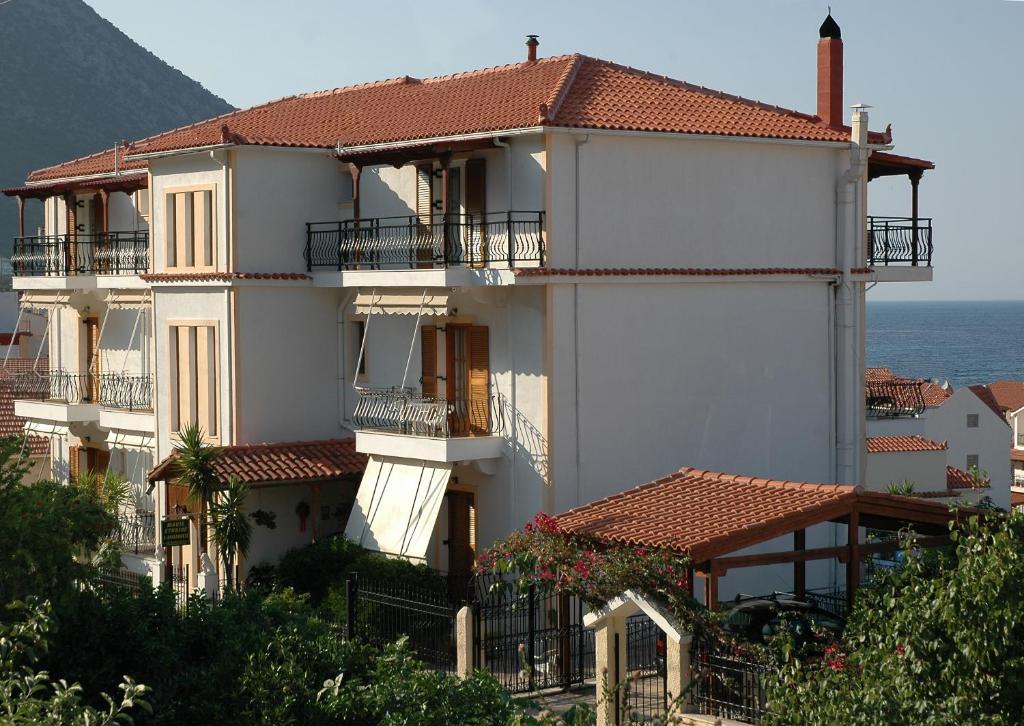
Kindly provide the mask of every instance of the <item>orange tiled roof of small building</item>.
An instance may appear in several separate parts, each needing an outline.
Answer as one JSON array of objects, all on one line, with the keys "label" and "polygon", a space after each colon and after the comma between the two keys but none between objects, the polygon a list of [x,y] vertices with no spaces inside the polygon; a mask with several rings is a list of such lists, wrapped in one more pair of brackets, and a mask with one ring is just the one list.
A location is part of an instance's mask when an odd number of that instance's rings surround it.
[{"label": "orange tiled roof of small building", "polygon": [[1024,450],[1011,447],[1010,452],[1010,457],[1011,461],[1024,462]]},{"label": "orange tiled roof of small building", "polygon": [[948,442],[937,442],[918,435],[886,435],[866,437],[866,444],[868,453],[892,453],[938,451],[948,450]]},{"label": "orange tiled roof of small building", "polygon": [[895,379],[894,374],[890,368],[886,367],[869,367],[865,369],[865,380],[868,382],[873,382],[890,381]]},{"label": "orange tiled roof of small building", "polygon": [[[376,145],[544,126],[644,131],[833,142],[849,142],[849,129],[828,127],[818,117],[746,99],[579,54],[573,54],[425,79],[405,77],[288,97],[129,143],[121,168],[142,168],[138,155],[228,144],[242,144],[325,148]],[[114,171],[114,155],[112,150],[35,171],[28,177],[31,182]],[[889,133],[871,133],[872,143],[888,143]]]},{"label": "orange tiled roof of small building", "polygon": [[[14,402],[15,396],[11,383],[0,375],[0,437],[23,436],[25,419],[14,414]],[[27,441],[28,453],[32,456],[43,456],[49,453],[49,441],[46,437],[30,436]],[[31,366],[35,361],[31,359],[9,359],[4,373],[21,372],[21,369],[31,370]],[[45,369],[45,360],[43,364]]]},{"label": "orange tiled roof of small building", "polygon": [[968,472],[953,466],[946,466],[947,480],[947,490],[971,489],[977,486],[983,486],[982,482],[976,483],[974,478]]},{"label": "orange tiled roof of small building", "polygon": [[[985,386],[1002,412],[1012,412],[1024,408],[1024,381],[1006,380],[998,380]],[[972,386],[972,390],[976,387]]]},{"label": "orange tiled roof of small building", "polygon": [[819,521],[841,513],[858,494],[860,488],[846,485],[800,483],[739,476],[690,468],[685,468],[658,480],[571,510],[558,517],[559,524],[567,531],[594,535],[620,544],[667,547],[687,552],[696,561],[738,549],[764,539],[772,532],[790,526],[798,530],[802,521]]},{"label": "orange tiled roof of small building", "polygon": [[[228,446],[220,448],[214,466],[220,479],[224,481],[233,476],[247,484],[301,481],[323,481],[361,475],[366,466],[367,456],[356,451],[353,438],[312,441]],[[177,452],[173,452],[150,472],[149,481],[162,481],[173,477]]]},{"label": "orange tiled roof of small building", "polygon": [[[865,371],[865,383],[868,388],[867,395],[872,396],[870,388],[871,384],[882,384],[890,382],[898,384],[910,384],[917,383],[923,401],[926,408],[934,408],[942,405],[952,394],[948,387],[922,378],[912,378],[896,375],[889,367],[867,367]],[[898,391],[891,391],[886,389],[887,393],[898,395]]]},{"label": "orange tiled roof of small building", "polygon": [[991,385],[979,385],[970,385],[969,388],[980,400],[1002,420],[1006,423],[1005,412],[1017,409],[1011,409],[1004,405],[1011,402],[1013,399],[1006,395],[1006,389],[1003,390],[1004,396],[1002,403],[998,400],[992,390]]}]

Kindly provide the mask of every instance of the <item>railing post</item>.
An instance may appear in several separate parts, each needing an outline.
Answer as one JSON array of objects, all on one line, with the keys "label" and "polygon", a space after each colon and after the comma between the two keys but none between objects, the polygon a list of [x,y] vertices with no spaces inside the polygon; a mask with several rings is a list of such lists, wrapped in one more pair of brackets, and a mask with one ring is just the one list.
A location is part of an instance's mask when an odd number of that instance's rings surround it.
[{"label": "railing post", "polygon": [[916,215],[912,219],[912,243],[911,262],[912,266],[918,266],[918,242],[919,238],[918,219]]},{"label": "railing post", "polygon": [[542,268],[545,263],[544,257],[545,255],[544,227],[544,211],[538,213],[538,236],[539,264]]},{"label": "railing post", "polygon": [[889,229],[889,222],[887,219],[884,224],[884,240],[883,244],[884,256],[884,263],[887,267],[889,264],[891,240]]},{"label": "railing post", "polygon": [[535,659],[536,611],[535,613],[536,596],[535,584],[531,583],[528,588],[528,639],[526,651],[527,663],[528,687],[531,692],[535,690]]},{"label": "railing post", "polygon": [[509,268],[513,268],[515,264],[515,259],[513,233],[512,215],[512,211],[506,211],[506,228],[508,252],[508,262]]},{"label": "railing post", "polygon": [[337,242],[337,259],[338,271],[343,270],[343,251],[342,253],[344,234],[343,223],[339,220],[337,223],[337,231],[338,235]]},{"label": "railing post", "polygon": [[356,574],[349,574],[346,578],[346,638],[350,641],[354,640],[355,636],[355,630],[356,612],[358,592],[358,582]]},{"label": "railing post", "polygon": [[307,234],[306,237],[306,246],[305,253],[306,251],[307,272],[312,271],[312,234],[311,223],[307,222],[306,227]]}]

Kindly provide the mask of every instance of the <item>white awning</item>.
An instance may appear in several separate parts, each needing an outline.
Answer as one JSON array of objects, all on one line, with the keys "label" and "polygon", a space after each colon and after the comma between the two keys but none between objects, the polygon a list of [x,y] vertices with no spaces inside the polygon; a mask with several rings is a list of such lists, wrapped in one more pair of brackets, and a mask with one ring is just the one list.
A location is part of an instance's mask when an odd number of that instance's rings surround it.
[{"label": "white awning", "polygon": [[109,449],[152,450],[155,446],[155,439],[152,433],[128,431],[119,429],[113,429],[107,433],[106,442]]},{"label": "white awning", "polygon": [[425,557],[451,473],[452,464],[370,455],[345,532],[345,537],[370,550],[417,559]]},{"label": "white awning", "polygon": [[69,435],[69,429],[67,425],[55,422],[38,420],[27,419],[24,424],[24,431],[30,436],[39,436],[53,438],[59,438]]},{"label": "white awning", "polygon": [[150,301],[148,290],[136,290],[126,291],[121,290],[114,292],[113,290],[107,297],[107,305],[109,309],[136,309],[142,307],[148,306]]},{"label": "white awning", "polygon": [[41,291],[35,290],[22,292],[19,301],[21,308],[26,309],[41,309],[48,310],[59,302],[67,302],[70,296],[69,292],[61,290],[45,290]]},{"label": "white awning", "polygon": [[422,304],[422,312],[424,316],[446,316],[449,312],[449,295],[447,291],[429,290],[405,288],[390,288],[385,292],[359,292],[355,301],[355,313],[360,314],[370,314],[371,310],[373,314],[393,314],[416,315],[420,313]]}]

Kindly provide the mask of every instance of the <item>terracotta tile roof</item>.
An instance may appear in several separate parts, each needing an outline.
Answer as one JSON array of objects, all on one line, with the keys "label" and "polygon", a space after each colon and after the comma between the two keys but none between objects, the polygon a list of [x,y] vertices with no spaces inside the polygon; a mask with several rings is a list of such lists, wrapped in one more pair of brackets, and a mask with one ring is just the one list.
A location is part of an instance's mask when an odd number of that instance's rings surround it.
[{"label": "terracotta tile roof", "polygon": [[1011,491],[1010,496],[1010,503],[1012,508],[1024,508],[1024,493],[1014,492]]},{"label": "terracotta tile roof", "polygon": [[[986,385],[986,387],[1001,410],[1012,412],[1024,408],[1024,381],[1006,380],[1000,380]],[[972,390],[976,387],[972,386]]]},{"label": "terracotta tile roof", "polygon": [[952,490],[982,488],[986,485],[982,482],[978,482],[979,487],[976,487],[976,483],[973,477],[967,472],[956,467],[950,466],[946,466],[947,480],[947,489]]},{"label": "terracotta tile roof", "polygon": [[1019,449],[1015,448],[1010,448],[1010,457],[1011,461],[1024,462],[1024,450]]},{"label": "terracotta tile roof", "polygon": [[951,397],[952,393],[948,387],[929,381],[921,381],[921,391],[926,407],[932,408],[940,406]]},{"label": "terracotta tile roof", "polygon": [[[647,131],[848,143],[850,130],[826,126],[818,117],[730,95],[586,56],[574,54],[426,79],[405,77],[289,97],[138,140],[127,147],[125,168],[137,168],[131,156],[226,144],[244,144],[326,148],[390,144],[445,137],[544,126]],[[35,171],[28,177],[32,181],[110,172],[114,162],[112,150]],[[889,132],[870,134],[872,143],[889,143]]]},{"label": "terracotta tile roof", "polygon": [[844,511],[857,496],[858,488],[844,485],[812,484],[751,478],[683,467],[676,473],[616,495],[574,509],[558,517],[560,525],[568,531],[589,534],[627,545],[662,546],[688,552],[694,560],[701,560],[738,549],[776,535],[771,533],[791,526],[795,529],[809,517],[815,519]]},{"label": "terracotta tile roof", "polygon": [[[991,388],[991,385],[972,385],[968,387],[980,400],[1002,420],[1007,423],[1005,416],[1007,411],[1017,409],[1010,409],[1001,405],[1013,401],[1012,397],[1007,396],[1006,392],[1009,387],[1004,387],[1002,390],[1004,397],[1002,403],[997,399]],[[1013,383],[1008,381],[1006,383]]]},{"label": "terracotta tile roof", "polygon": [[866,437],[866,444],[868,453],[892,453],[938,451],[948,450],[947,442],[938,442],[916,435],[887,435]]},{"label": "terracotta tile roof", "polygon": [[937,490],[933,491],[913,492],[912,497],[927,499],[948,498],[956,498],[960,496],[960,492],[951,490]]},{"label": "terracotta tile roof", "polygon": [[[0,378],[0,437],[19,436],[24,435],[24,425],[25,419],[14,414],[14,392],[10,382]],[[44,437],[28,437],[27,448],[30,456],[44,456],[49,454],[49,440]],[[10,364],[14,361],[8,360],[8,370],[12,370]],[[23,362],[27,359],[16,359]],[[30,364],[35,361],[27,360]]]},{"label": "terracotta tile roof", "polygon": [[148,282],[198,282],[207,281],[226,282],[234,280],[311,280],[310,276],[304,273],[256,273],[234,272],[166,272],[162,273],[144,273],[140,275],[141,279]]},{"label": "terracotta tile roof", "polygon": [[[119,168],[115,175],[112,160],[112,152],[110,152],[110,168],[99,171],[99,176],[90,176],[88,180],[39,182],[23,186],[4,188],[0,192],[8,196],[20,196],[28,198],[44,198],[85,187],[107,189],[111,191],[123,191],[127,192],[148,187],[148,174],[135,172],[125,173],[125,169]],[[146,162],[142,161],[133,162],[134,167],[145,167]]]},{"label": "terracotta tile roof", "polygon": [[736,276],[759,275],[838,275],[841,271],[835,268],[578,268],[554,268],[538,267],[536,268],[516,268],[513,273],[518,277],[555,276],[671,276],[675,275],[688,276]]},{"label": "terracotta tile roof", "polygon": [[[333,480],[341,478],[361,476],[367,461],[366,455],[356,452],[354,438],[313,441],[228,446],[222,447],[214,465],[222,482],[233,476],[248,484],[259,484],[300,481],[304,482]],[[150,472],[149,481],[167,480],[174,477],[174,463],[177,459],[177,452],[173,452]]]},{"label": "terracotta tile roof", "polygon": [[45,373],[48,369],[48,357],[42,356],[38,360],[31,358],[9,357],[5,363],[0,356],[0,380],[3,380],[7,376],[36,371]]},{"label": "terracotta tile roof", "polygon": [[895,377],[891,369],[887,367],[869,367],[865,369],[865,380],[869,382],[893,381]]}]

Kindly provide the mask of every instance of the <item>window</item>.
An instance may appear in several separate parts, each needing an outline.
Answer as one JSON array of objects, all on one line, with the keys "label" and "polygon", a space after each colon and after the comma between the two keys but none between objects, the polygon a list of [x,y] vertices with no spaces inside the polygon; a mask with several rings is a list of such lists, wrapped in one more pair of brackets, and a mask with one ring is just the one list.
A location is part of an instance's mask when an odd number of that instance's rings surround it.
[{"label": "window", "polygon": [[968,454],[966,457],[966,465],[969,471],[972,467],[979,468],[979,455],[975,454]]},{"label": "window", "polygon": [[218,374],[217,329],[214,323],[199,324],[172,324],[169,329],[169,338],[171,385],[170,425],[172,431],[178,432],[188,423],[196,423],[209,438],[219,438],[218,411]]},{"label": "window", "polygon": [[979,425],[979,414],[967,414],[966,419],[966,424],[968,428],[977,428]]},{"label": "window", "polygon": [[1024,433],[1018,433],[1016,439],[1017,445],[1019,446],[1024,447]]},{"label": "window", "polygon": [[166,264],[167,268],[215,269],[216,245],[215,199],[213,186],[183,190],[169,190],[165,196],[166,224]]},{"label": "window", "polygon": [[[366,322],[362,320],[352,321],[351,362],[351,367],[354,373],[365,376],[367,368],[367,352],[362,346],[365,334],[366,326]],[[363,353],[361,360],[359,356],[361,349]]]}]

